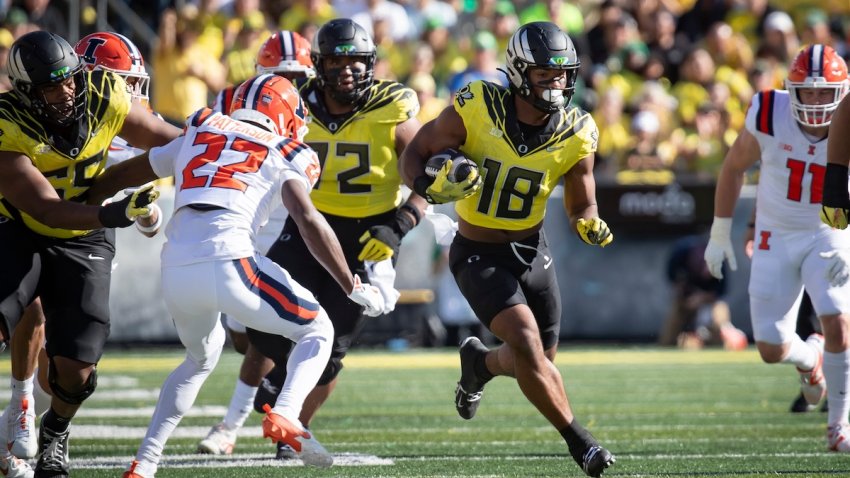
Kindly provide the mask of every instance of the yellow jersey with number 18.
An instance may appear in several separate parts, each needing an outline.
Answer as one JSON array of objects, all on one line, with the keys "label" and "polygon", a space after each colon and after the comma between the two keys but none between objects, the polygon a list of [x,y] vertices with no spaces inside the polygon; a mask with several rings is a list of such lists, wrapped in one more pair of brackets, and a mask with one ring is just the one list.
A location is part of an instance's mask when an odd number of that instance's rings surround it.
[{"label": "yellow jersey with number 18", "polygon": [[[89,188],[105,168],[109,148],[112,141],[119,133],[131,106],[131,98],[123,79],[114,73],[103,71],[95,71],[86,74],[87,88],[87,114],[72,129],[73,138],[51,135],[20,101],[14,92],[0,93],[0,151],[8,151],[26,155],[57,191],[60,198],[71,201],[84,202]],[[22,221],[30,230],[42,235],[60,238],[70,238],[83,235],[91,231],[52,228],[40,223],[24,212],[17,209],[7,200],[0,195],[0,215]]]},{"label": "yellow jersey with number 18", "polygon": [[466,142],[459,149],[479,166],[483,184],[479,192],[456,203],[455,208],[460,217],[473,225],[501,230],[522,230],[532,227],[543,220],[548,197],[561,179],[577,162],[596,151],[598,132],[595,122],[587,112],[575,107],[550,115],[548,123],[526,138],[518,124],[513,95],[509,90],[485,81],[475,81],[458,91],[454,99],[454,108],[461,117],[466,129]]},{"label": "yellow jersey with number 18", "polygon": [[412,90],[394,81],[377,81],[370,87],[365,100],[354,112],[344,115],[329,115],[322,101],[322,93],[315,83],[315,79],[311,79],[299,84],[299,90],[308,107],[310,115],[309,131],[304,141],[317,152],[321,166],[321,175],[311,194],[311,198],[318,211],[338,216],[359,218],[380,214],[398,207],[402,201],[401,180],[398,170],[395,142],[395,131],[398,124],[415,117],[419,109],[417,96]]}]

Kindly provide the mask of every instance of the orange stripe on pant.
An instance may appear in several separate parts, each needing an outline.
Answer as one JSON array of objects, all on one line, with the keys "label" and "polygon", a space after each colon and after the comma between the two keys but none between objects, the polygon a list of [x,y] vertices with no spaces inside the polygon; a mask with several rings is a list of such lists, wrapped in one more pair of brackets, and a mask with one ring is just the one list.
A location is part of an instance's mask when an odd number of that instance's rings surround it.
[{"label": "orange stripe on pant", "polygon": [[252,285],[254,285],[274,299],[285,310],[303,319],[314,319],[318,314],[318,310],[314,311],[304,308],[292,302],[281,292],[272,285],[262,280],[258,273],[256,274],[247,258],[241,258],[239,262],[246,276]]}]

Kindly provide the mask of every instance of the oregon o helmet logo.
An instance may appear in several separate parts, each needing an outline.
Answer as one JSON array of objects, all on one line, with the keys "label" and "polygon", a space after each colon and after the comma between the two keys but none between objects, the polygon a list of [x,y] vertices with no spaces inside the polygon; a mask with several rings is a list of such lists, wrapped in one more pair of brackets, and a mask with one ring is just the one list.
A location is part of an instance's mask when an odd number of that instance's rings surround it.
[{"label": "oregon o helmet logo", "polygon": [[60,68],[51,72],[50,75],[51,80],[62,79],[66,78],[70,71],[70,66],[64,66]]},{"label": "oregon o helmet logo", "polygon": [[355,53],[356,49],[354,45],[346,44],[344,45],[337,45],[334,49],[334,54],[338,54],[349,55]]}]

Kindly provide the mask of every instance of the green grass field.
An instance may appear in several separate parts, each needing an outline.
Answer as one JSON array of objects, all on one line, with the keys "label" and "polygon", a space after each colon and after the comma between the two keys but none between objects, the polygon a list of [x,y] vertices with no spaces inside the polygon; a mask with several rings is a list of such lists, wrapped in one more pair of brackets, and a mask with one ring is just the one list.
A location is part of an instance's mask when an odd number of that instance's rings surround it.
[{"label": "green grass field", "polygon": [[[456,350],[391,352],[354,351],[348,358],[339,386],[312,425],[318,439],[336,455],[337,464],[327,470],[276,461],[272,444],[260,438],[260,415],[254,413],[240,436],[234,456],[216,460],[193,454],[198,440],[220,419],[228,402],[241,357],[229,349],[203,389],[192,414],[184,419],[169,443],[157,477],[387,477],[556,477],[585,476],[569,455],[560,436],[534,410],[511,379],[499,378],[488,384],[479,413],[472,421],[461,420],[455,412],[452,399],[459,366]],[[708,351],[688,352],[639,347],[621,348],[562,348],[557,361],[577,416],[618,459],[604,476],[657,477],[850,476],[850,457],[825,451],[825,413],[790,414],[787,410],[797,391],[793,367],[762,365],[753,349],[743,352]],[[143,435],[162,380],[182,358],[182,351],[110,351],[100,365],[99,388],[74,421],[71,437],[72,477],[116,477],[129,464]],[[0,368],[8,376],[8,353],[0,361]],[[8,398],[8,384],[2,383],[0,393]]]}]

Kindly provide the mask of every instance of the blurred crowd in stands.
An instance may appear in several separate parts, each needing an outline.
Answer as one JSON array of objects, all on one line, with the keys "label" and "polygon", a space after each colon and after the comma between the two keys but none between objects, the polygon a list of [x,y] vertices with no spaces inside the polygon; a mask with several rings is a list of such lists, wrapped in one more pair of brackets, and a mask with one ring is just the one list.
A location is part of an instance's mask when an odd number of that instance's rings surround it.
[{"label": "blurred crowd in stands", "polygon": [[[310,40],[319,25],[335,17],[350,17],[371,32],[378,48],[377,77],[399,80],[417,91],[421,104],[420,121],[432,120],[450,100],[452,94],[471,80],[482,79],[507,84],[501,69],[507,40],[520,24],[543,19],[557,23],[572,36],[583,63],[575,103],[592,113],[601,130],[596,175],[623,183],[663,184],[682,178],[713,179],[744,120],[753,92],[782,87],[788,64],[802,44],[828,43],[847,59],[850,54],[850,1],[844,0],[517,0],[124,0],[158,35],[150,39],[130,29],[126,18],[107,16],[110,26],[134,40],[143,52],[152,76],[152,107],[175,124],[205,104],[224,86],[239,83],[254,73],[254,60],[260,44],[276,29],[295,30]],[[41,27],[67,37],[69,2],[80,1],[80,36],[94,31],[99,16],[97,0],[0,0],[0,71],[5,71],[6,53],[16,36]],[[8,78],[0,74],[0,89],[9,89]]]}]

